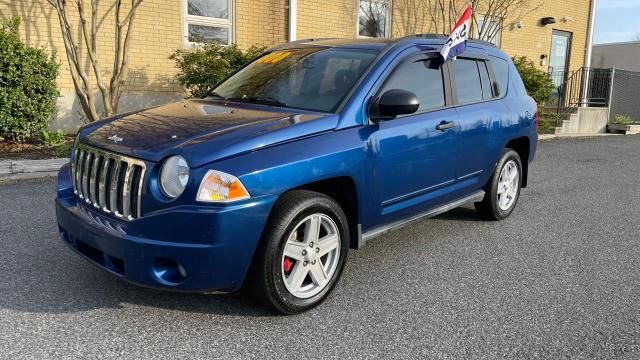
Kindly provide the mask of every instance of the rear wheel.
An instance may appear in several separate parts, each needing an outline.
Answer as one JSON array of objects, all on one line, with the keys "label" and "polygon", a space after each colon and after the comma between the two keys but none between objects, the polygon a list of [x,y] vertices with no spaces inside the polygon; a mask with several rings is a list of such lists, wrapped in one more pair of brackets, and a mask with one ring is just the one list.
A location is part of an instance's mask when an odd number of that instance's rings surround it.
[{"label": "rear wheel", "polygon": [[522,165],[520,157],[517,152],[511,149],[505,149],[487,186],[485,196],[482,202],[475,203],[475,207],[482,218],[490,220],[501,220],[509,216],[513,211],[520,196],[522,179]]},{"label": "rear wheel", "polygon": [[332,290],[342,273],[348,252],[349,227],[344,212],[334,200],[320,193],[299,190],[284,194],[274,208],[260,245],[257,250],[251,272],[250,285],[257,298],[266,305],[278,311],[289,314],[305,311],[321,303]]}]

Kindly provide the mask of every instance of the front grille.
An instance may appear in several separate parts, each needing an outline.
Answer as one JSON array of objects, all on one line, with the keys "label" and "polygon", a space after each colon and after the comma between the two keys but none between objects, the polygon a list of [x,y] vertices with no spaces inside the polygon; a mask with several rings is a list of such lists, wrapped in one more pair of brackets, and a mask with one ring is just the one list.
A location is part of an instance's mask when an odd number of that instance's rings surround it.
[{"label": "front grille", "polygon": [[74,151],[74,158],[72,162],[73,185],[75,194],[83,201],[97,209],[123,219],[132,220],[141,217],[140,203],[142,186],[146,167],[143,161],[130,158],[96,149],[79,143]]}]

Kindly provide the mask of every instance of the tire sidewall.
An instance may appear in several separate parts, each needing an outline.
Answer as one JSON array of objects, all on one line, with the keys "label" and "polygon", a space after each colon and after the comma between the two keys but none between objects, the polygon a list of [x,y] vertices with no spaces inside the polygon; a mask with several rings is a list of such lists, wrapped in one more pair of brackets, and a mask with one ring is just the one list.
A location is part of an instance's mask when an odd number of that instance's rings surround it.
[{"label": "tire sidewall", "polygon": [[[349,229],[346,218],[342,210],[333,200],[323,197],[314,197],[302,202],[297,206],[286,213],[282,218],[273,220],[287,225],[278,228],[285,230],[271,234],[266,252],[265,267],[267,278],[276,301],[283,312],[294,313],[301,312],[320,304],[332,290],[342,274],[347,259],[348,249]],[[340,235],[340,252],[337,267],[328,284],[318,294],[306,299],[297,298],[286,289],[282,275],[282,258],[286,242],[290,234],[305,217],[317,213],[321,213],[331,218],[334,222]]]},{"label": "tire sidewall", "polygon": [[[523,172],[522,162],[518,153],[512,150],[505,150],[502,155],[500,160],[497,165],[494,174],[491,185],[491,190],[490,194],[491,198],[491,206],[493,211],[497,218],[502,219],[506,218],[513,212],[517,205],[521,193]],[[500,178],[500,175],[504,167],[512,159],[516,164],[518,171],[518,186],[515,200],[509,209],[503,211],[499,206],[497,198],[498,192],[498,186]]]}]

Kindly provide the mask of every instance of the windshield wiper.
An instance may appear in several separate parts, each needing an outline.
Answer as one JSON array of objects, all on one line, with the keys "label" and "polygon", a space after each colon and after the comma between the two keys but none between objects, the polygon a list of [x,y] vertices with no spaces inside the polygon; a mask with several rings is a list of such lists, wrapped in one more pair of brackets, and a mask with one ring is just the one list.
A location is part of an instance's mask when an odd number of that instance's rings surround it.
[{"label": "windshield wiper", "polygon": [[285,103],[273,98],[261,97],[236,97],[226,99],[230,101],[241,102],[259,104],[281,107],[285,107],[289,106]]},{"label": "windshield wiper", "polygon": [[214,97],[219,98],[224,100],[228,100],[227,98],[215,92],[211,92],[206,95],[206,97]]}]

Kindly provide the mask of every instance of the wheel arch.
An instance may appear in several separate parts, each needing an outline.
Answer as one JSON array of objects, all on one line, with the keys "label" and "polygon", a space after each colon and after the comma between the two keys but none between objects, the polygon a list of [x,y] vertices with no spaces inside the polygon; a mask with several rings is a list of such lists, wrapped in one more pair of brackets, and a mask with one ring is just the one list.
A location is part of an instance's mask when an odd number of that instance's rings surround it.
[{"label": "wheel arch", "polygon": [[513,150],[517,152],[520,157],[522,163],[523,171],[522,184],[522,188],[525,188],[527,186],[528,176],[529,160],[531,149],[531,142],[528,136],[523,136],[509,140],[505,146],[505,147]]},{"label": "wheel arch", "polygon": [[349,243],[351,248],[356,248],[359,240],[359,217],[360,213],[359,206],[359,202],[356,183],[352,177],[348,176],[338,176],[336,177],[328,178],[300,185],[285,192],[296,190],[305,190],[317,192],[325,195],[336,201],[344,211],[348,221],[350,236]]}]

